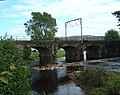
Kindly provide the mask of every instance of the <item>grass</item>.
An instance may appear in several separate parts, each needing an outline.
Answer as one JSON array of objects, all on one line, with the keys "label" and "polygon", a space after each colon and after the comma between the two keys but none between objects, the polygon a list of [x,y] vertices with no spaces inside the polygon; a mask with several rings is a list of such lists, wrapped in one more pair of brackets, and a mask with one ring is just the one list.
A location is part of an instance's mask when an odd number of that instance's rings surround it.
[{"label": "grass", "polygon": [[57,54],[57,58],[64,57],[65,55],[65,51],[63,49],[59,49],[61,50],[58,50]]}]

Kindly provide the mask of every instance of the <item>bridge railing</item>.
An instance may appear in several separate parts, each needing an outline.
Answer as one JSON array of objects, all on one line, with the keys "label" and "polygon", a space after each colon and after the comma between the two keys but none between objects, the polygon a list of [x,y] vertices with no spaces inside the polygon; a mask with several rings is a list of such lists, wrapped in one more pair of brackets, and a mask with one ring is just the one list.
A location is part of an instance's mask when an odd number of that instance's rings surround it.
[{"label": "bridge railing", "polygon": [[7,39],[11,39],[17,41],[30,41],[32,39],[30,37],[26,36],[9,36],[3,37],[5,36],[0,36],[1,41],[3,38],[3,40]]},{"label": "bridge railing", "polygon": [[[91,36],[93,37],[89,36],[87,37],[83,37],[82,40],[85,41],[104,41],[104,37],[102,36]],[[66,37],[61,37],[60,40],[62,41],[66,41],[64,40],[69,41],[81,41],[81,38],[79,37],[70,37],[64,38]]]},{"label": "bridge railing", "polygon": [[[72,36],[74,37],[70,37],[64,38],[66,37],[60,37],[56,39],[52,40],[51,39],[43,40],[39,40],[42,41],[81,41],[81,39],[79,36]],[[29,41],[32,39],[30,37],[26,36],[20,36],[22,37],[18,36],[10,36],[4,37],[0,36],[0,39],[12,39],[16,41]],[[104,41],[104,36],[87,36],[89,37],[85,36],[82,38],[83,41]]]}]

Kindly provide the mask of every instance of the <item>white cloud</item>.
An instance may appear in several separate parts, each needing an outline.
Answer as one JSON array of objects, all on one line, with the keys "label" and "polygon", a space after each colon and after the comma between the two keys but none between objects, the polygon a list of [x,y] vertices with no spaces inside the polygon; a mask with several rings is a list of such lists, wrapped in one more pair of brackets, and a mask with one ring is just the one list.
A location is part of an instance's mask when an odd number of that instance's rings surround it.
[{"label": "white cloud", "polygon": [[12,29],[7,32],[8,36],[11,36],[12,35],[13,37],[17,37],[15,36],[21,37],[26,36],[25,29],[23,28],[15,28],[13,29]]},{"label": "white cloud", "polygon": [[[54,18],[56,18],[59,30],[58,28],[58,31],[57,36],[64,36],[64,24],[66,21],[78,18],[82,18],[83,22],[83,34],[90,35],[88,34],[95,35],[104,35],[105,32],[109,29],[113,28],[117,29],[116,24],[117,26],[117,20],[111,13],[120,9],[120,2],[116,2],[113,0],[50,0],[52,1],[46,0],[18,0],[18,1],[20,4],[13,5],[12,8],[13,10],[11,11],[20,11],[16,14],[12,14],[12,12],[11,15],[13,15],[14,18],[16,15],[21,17],[21,20],[24,16],[24,18],[28,18],[25,22],[30,19],[31,15],[31,12],[36,11],[43,12],[47,12],[51,14]],[[15,31],[11,31],[11,33],[15,35],[15,34],[19,34],[20,30],[20,27],[19,29],[15,29]],[[79,32],[73,32],[71,31],[67,34],[72,35],[76,34],[75,35],[79,34]],[[79,28],[73,28],[77,30],[74,31],[80,31]],[[73,30],[72,28],[71,30]],[[6,14],[7,16],[7,13]]]},{"label": "white cloud", "polygon": [[24,5],[15,5],[11,7],[14,9],[20,11],[28,10],[32,9],[32,7],[27,5],[26,6]]}]

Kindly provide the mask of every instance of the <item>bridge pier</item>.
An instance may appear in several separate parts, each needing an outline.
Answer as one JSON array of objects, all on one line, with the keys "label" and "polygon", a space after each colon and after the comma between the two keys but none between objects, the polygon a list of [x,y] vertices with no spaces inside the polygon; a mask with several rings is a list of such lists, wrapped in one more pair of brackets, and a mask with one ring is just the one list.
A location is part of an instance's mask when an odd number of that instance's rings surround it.
[{"label": "bridge pier", "polygon": [[57,55],[55,54],[53,54],[53,63],[57,63]]},{"label": "bridge pier", "polygon": [[35,47],[40,53],[39,57],[40,59],[40,63],[41,65],[44,64],[42,65],[49,64],[53,63],[53,56],[51,52],[48,48],[44,47]]}]

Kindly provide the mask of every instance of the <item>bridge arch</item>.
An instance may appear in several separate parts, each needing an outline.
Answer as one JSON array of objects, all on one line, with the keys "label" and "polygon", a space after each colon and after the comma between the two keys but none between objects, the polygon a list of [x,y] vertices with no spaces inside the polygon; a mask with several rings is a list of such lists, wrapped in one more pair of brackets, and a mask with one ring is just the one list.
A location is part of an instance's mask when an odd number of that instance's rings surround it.
[{"label": "bridge arch", "polygon": [[64,61],[69,62],[73,62],[80,61],[80,52],[76,47],[70,46],[64,46],[66,47],[62,47],[65,51],[66,52],[65,55],[66,60]]},{"label": "bridge arch", "polygon": [[40,54],[39,53],[40,63],[41,64],[45,65],[46,64],[53,63],[53,56],[51,51],[46,47],[32,47],[38,50]]},{"label": "bridge arch", "polygon": [[105,46],[104,51],[104,55],[105,59],[107,56],[108,58],[111,57],[118,57],[119,55],[119,47],[117,45],[111,44],[109,44]]},{"label": "bridge arch", "polygon": [[87,59],[89,60],[94,59],[98,59],[102,57],[102,47],[98,45],[93,45],[95,44],[88,46],[87,45],[86,49],[83,50],[86,51],[87,51]]}]

